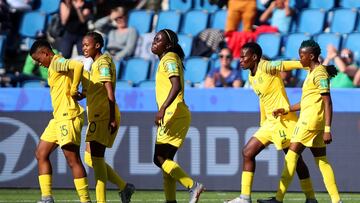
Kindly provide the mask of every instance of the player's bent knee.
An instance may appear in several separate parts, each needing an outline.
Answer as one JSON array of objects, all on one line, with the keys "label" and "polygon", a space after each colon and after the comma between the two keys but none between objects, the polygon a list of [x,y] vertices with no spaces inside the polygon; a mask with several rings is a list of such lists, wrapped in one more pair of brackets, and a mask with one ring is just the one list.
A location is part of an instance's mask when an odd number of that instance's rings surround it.
[{"label": "player's bent knee", "polygon": [[154,164],[160,168],[161,168],[163,161],[164,163],[164,158],[160,156],[156,155],[154,155],[153,162]]}]

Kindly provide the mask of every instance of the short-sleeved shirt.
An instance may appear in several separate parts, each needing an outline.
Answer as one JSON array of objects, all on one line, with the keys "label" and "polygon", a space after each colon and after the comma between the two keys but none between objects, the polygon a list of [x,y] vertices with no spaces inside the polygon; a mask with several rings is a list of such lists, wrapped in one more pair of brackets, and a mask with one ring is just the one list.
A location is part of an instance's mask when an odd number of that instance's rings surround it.
[{"label": "short-sleeved shirt", "polygon": [[311,130],[323,130],[325,125],[324,103],[322,99],[321,94],[326,93],[330,93],[330,86],[329,77],[325,67],[320,65],[310,72],[309,72],[305,80],[302,88],[301,109],[299,123],[306,127],[306,129]]},{"label": "short-sleeved shirt", "polygon": [[216,69],[212,69],[208,74],[208,77],[214,78],[215,80],[215,87],[224,87],[224,86],[228,87],[232,87],[235,80],[241,80],[241,72],[238,70],[231,70],[231,73],[226,77],[225,78],[221,77],[220,72],[220,68],[214,68]]},{"label": "short-sleeved shirt", "polygon": [[[263,108],[266,120],[266,121],[271,122],[277,122],[272,113],[275,109],[283,108],[288,111],[290,107],[289,101],[287,96],[283,82],[280,76],[280,71],[285,71],[287,66],[302,67],[299,62],[285,61],[272,61],[260,60],[257,67],[257,70],[254,76],[252,76],[250,71],[249,76],[249,81],[255,93],[256,93]],[[293,112],[286,115],[292,116]]]},{"label": "short-sleeved shirt", "polygon": [[50,93],[52,102],[53,110],[53,115],[56,120],[61,120],[70,119],[74,118],[79,115],[84,111],[83,109],[70,95],[71,86],[73,81],[73,72],[68,70],[75,68],[69,68],[72,66],[82,66],[81,62],[75,61],[77,60],[72,60],[66,59],[59,55],[54,55],[54,56],[49,66],[48,75],[48,83],[50,87]]},{"label": "short-sleeved shirt", "polygon": [[188,112],[185,112],[186,106],[184,100],[184,74],[182,62],[180,58],[177,54],[172,52],[168,52],[161,58],[156,75],[156,89],[155,87],[156,93],[156,101],[159,110],[167,98],[170,92],[172,85],[170,79],[170,77],[176,76],[180,77],[181,89],[177,96],[174,100],[166,110],[166,117],[171,118],[176,112],[176,117],[188,116]]},{"label": "short-sleeved shirt", "polygon": [[[116,71],[115,66],[110,56],[106,54],[102,54],[98,59],[96,59],[93,63],[91,67],[90,75],[90,79],[89,85],[87,91],[87,103],[88,121],[94,121],[105,120],[110,118],[110,110],[108,96],[106,89],[104,85],[105,82],[111,82],[115,92],[116,76]],[[115,105],[116,110],[118,111],[117,105]]]}]

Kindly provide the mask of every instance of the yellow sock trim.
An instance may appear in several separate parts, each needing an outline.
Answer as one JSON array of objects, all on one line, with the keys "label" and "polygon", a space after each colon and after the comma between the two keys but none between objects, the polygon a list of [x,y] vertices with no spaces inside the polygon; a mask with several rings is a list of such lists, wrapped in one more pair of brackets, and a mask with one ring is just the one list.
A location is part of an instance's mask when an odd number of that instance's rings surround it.
[{"label": "yellow sock trim", "polygon": [[164,172],[163,173],[163,187],[165,195],[166,202],[167,201],[175,201],[176,199],[176,180],[174,179],[168,174]]},{"label": "yellow sock trim", "polygon": [[288,150],[287,155],[286,153],[284,167],[282,173],[281,178],[276,196],[276,200],[281,201],[283,201],[285,194],[292,180],[296,170],[297,161],[299,157],[299,155],[293,151],[292,150]]},{"label": "yellow sock trim", "polygon": [[249,196],[251,195],[251,191],[253,182],[254,172],[244,171],[242,172],[241,187],[241,195]]},{"label": "yellow sock trim", "polygon": [[48,196],[52,196],[52,175],[50,174],[46,174],[42,175],[39,175],[38,180],[39,178],[39,182],[41,193],[41,195],[44,197]]},{"label": "yellow sock trim", "polygon": [[190,189],[194,184],[194,182],[179,165],[175,162],[171,160],[167,159],[162,165],[162,167],[163,171],[170,175],[181,184],[188,189]]},{"label": "yellow sock trim", "polygon": [[126,183],[117,173],[111,166],[106,163],[107,175],[108,180],[112,183],[118,186],[119,190],[121,191],[125,188],[126,184]]},{"label": "yellow sock trim", "polygon": [[302,190],[304,193],[307,199],[316,199],[315,197],[315,193],[313,188],[312,183],[310,178],[305,178],[307,179],[300,179],[300,183]]},{"label": "yellow sock trim", "polygon": [[92,168],[93,167],[92,162],[91,154],[89,152],[85,151],[84,156],[84,160],[85,164]]},{"label": "yellow sock trim", "polygon": [[333,203],[338,203],[340,200],[340,198],[338,190],[335,179],[335,176],[333,170],[326,157],[327,156],[322,156],[320,157],[315,157],[315,161],[319,168],[322,175],[325,186],[330,196]]},{"label": "yellow sock trim", "polygon": [[[120,191],[121,191],[125,188],[126,184],[126,183],[117,173],[111,166],[106,163],[107,175],[108,181],[109,181],[114,184],[118,186]],[[84,158],[85,163],[90,167],[93,167],[91,156],[91,155],[89,152],[85,151]]]},{"label": "yellow sock trim", "polygon": [[106,165],[103,157],[93,157],[92,155],[92,160],[94,171],[96,186],[96,195],[97,203],[105,203],[106,201],[106,188],[107,172]]},{"label": "yellow sock trim", "polygon": [[78,194],[81,203],[82,202],[89,202],[90,200],[89,192],[88,187],[88,181],[86,177],[81,178],[75,179],[74,180],[74,184]]}]

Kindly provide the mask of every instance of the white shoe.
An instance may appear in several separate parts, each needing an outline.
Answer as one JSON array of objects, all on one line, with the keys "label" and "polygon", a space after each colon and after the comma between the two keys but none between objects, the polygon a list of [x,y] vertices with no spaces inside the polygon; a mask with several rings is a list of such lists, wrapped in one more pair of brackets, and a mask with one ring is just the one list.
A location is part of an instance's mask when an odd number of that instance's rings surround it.
[{"label": "white shoe", "polygon": [[52,196],[48,196],[46,197],[42,197],[41,200],[40,200],[36,203],[55,203],[53,197]]},{"label": "white shoe", "polygon": [[194,185],[189,191],[190,194],[189,203],[197,203],[199,199],[200,195],[205,189],[205,188],[201,183],[195,182]]},{"label": "white shoe", "polygon": [[223,202],[225,203],[251,203],[251,198],[246,198],[242,196],[238,197],[232,200],[227,200]]}]

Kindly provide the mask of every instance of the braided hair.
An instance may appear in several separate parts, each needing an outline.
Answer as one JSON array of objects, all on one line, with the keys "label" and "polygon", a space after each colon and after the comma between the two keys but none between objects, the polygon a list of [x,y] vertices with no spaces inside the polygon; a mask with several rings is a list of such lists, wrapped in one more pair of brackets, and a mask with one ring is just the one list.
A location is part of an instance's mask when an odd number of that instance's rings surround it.
[{"label": "braided hair", "polygon": [[309,40],[304,40],[301,44],[300,49],[304,48],[308,48],[311,49],[311,53],[315,55],[313,56],[317,59],[320,56],[321,52],[321,51],[320,47],[318,43],[311,39]]},{"label": "braided hair", "polygon": [[251,53],[252,53],[258,56],[258,60],[259,62],[262,57],[262,50],[259,44],[254,42],[249,42],[245,44],[242,47],[242,49],[247,49],[251,51]]},{"label": "braided hair", "polygon": [[104,41],[102,35],[97,32],[92,31],[90,32],[89,32],[84,36],[89,37],[93,38],[93,39],[96,45],[97,42],[100,45],[99,50],[101,50],[104,45]]},{"label": "braided hair", "polygon": [[169,50],[168,51],[176,53],[180,58],[182,60],[184,59],[185,55],[183,50],[179,44],[178,43],[178,38],[176,34],[176,33],[169,29],[165,29],[158,31],[164,33],[169,42],[170,42],[171,46]]},{"label": "braided hair", "polygon": [[[309,48],[314,55],[314,56],[316,59],[320,56],[321,52],[321,49],[318,43],[313,40],[306,40],[301,43],[300,49],[305,48]],[[328,65],[326,66],[325,67],[327,72],[330,78],[332,78],[336,76],[338,72],[338,71],[334,65]]]}]

